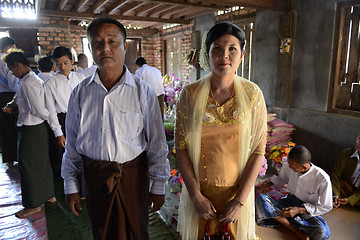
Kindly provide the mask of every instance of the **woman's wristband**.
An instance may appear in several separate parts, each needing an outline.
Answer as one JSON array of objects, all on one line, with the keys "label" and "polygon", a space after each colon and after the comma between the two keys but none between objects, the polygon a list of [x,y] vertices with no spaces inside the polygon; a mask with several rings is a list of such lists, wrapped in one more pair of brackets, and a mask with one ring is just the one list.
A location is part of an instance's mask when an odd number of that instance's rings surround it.
[{"label": "woman's wristband", "polygon": [[240,205],[242,208],[245,204],[243,201],[239,200],[236,198],[234,198],[235,201],[239,204],[240,204]]}]

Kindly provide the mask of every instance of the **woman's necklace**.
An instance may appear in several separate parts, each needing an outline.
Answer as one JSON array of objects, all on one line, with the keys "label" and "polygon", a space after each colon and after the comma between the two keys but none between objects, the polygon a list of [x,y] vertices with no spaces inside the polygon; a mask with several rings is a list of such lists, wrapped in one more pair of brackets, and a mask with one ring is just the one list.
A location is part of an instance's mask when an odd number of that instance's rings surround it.
[{"label": "woman's necklace", "polygon": [[[215,104],[219,107],[223,106],[215,99],[215,98],[213,94],[212,88],[210,86],[210,92],[211,96],[215,102]],[[231,95],[230,95],[224,103],[228,100],[232,98],[234,95],[234,91],[235,91],[234,87],[233,87]]]}]

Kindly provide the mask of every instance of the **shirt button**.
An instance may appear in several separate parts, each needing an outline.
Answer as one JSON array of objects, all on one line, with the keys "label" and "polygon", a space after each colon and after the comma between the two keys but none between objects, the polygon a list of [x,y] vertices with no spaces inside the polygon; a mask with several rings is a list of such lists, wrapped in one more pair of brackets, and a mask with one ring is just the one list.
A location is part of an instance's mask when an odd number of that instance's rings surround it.
[{"label": "shirt button", "polygon": [[203,157],[204,158],[205,158],[205,154],[201,156]]},{"label": "shirt button", "polygon": [[201,147],[204,147],[203,143],[202,145],[201,143]]},{"label": "shirt button", "polygon": [[202,166],[205,168],[206,168],[206,165]]},{"label": "shirt button", "polygon": [[209,179],[205,178],[205,182],[206,181]]}]

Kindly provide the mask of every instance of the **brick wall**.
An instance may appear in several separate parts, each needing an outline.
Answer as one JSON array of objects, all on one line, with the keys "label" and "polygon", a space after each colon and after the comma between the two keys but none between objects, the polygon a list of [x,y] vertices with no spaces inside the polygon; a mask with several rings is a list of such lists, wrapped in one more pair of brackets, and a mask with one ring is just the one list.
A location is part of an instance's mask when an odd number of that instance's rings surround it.
[{"label": "brick wall", "polygon": [[163,73],[162,64],[163,66],[162,51],[162,47],[163,49],[162,43],[162,39],[157,35],[158,36],[148,37],[143,37],[141,41],[141,56],[145,58],[148,64],[148,65],[153,66],[157,68]]},{"label": "brick wall", "polygon": [[39,44],[42,50],[42,54],[47,55],[52,54],[53,50],[58,46],[63,46],[69,48],[73,47],[76,51],[77,54],[83,52],[83,48],[82,44],[81,37],[86,35],[85,30],[80,30],[72,31],[70,30],[69,19],[66,17],[54,17],[56,16],[49,17],[45,16],[41,16],[38,20],[42,27],[38,28],[38,32]]},{"label": "brick wall", "polygon": [[163,45],[163,38],[169,36],[176,34],[180,32],[182,33],[181,42],[181,64],[182,74],[181,79],[187,79],[190,77],[190,73],[192,66],[185,64],[184,60],[191,48],[191,34],[193,25],[192,23],[188,25],[182,25],[169,29],[167,29],[161,32],[160,35],[150,36],[142,36],[141,41],[141,56],[145,58],[148,64],[157,68],[161,70],[162,74],[164,74],[163,63],[164,65],[163,52],[163,48],[166,48]]}]

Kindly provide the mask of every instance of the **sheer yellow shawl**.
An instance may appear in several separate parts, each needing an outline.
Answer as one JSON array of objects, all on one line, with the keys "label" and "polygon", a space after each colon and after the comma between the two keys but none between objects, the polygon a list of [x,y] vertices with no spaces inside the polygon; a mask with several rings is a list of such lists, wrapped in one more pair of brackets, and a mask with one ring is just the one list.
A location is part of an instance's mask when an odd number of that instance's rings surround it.
[{"label": "sheer yellow shawl", "polygon": [[[239,128],[239,145],[238,149],[240,176],[248,160],[262,139],[266,137],[266,107],[262,93],[257,85],[239,76],[234,77],[235,96],[237,107],[237,112],[234,112],[237,116],[243,126]],[[185,142],[188,154],[192,162],[197,181],[199,182],[198,171],[201,143],[201,123],[205,110],[210,88],[211,73],[196,82],[191,84],[184,88],[177,103],[177,109],[176,126],[183,129],[184,130]],[[185,185],[184,185],[181,196],[179,212],[178,230],[184,240],[193,240],[198,239],[198,221],[199,217],[191,200]],[[251,239],[256,239],[255,228],[254,189],[252,189],[241,211],[241,215],[237,224],[238,232],[236,239],[240,240]]]}]

